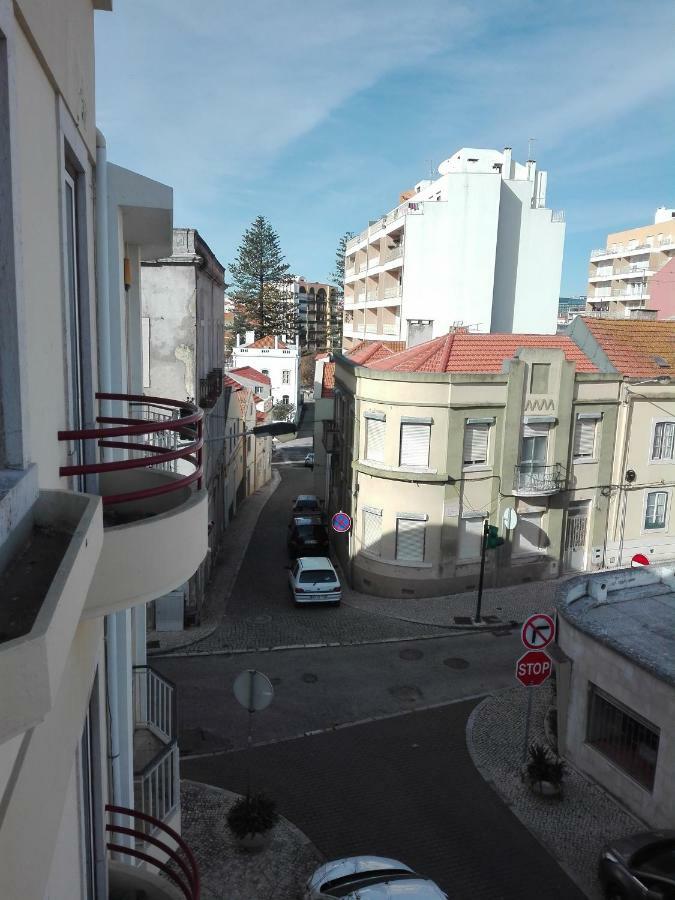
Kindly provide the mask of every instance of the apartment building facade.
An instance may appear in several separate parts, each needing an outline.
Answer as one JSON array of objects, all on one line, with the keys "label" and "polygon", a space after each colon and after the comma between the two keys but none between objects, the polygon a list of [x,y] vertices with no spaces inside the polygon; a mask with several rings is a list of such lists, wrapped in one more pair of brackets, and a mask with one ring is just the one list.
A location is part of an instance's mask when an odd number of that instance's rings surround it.
[{"label": "apartment building facade", "polygon": [[[672,288],[664,293],[660,288],[652,298],[652,286],[656,275],[668,265],[671,276],[675,279],[675,209],[662,207],[656,210],[653,224],[608,234],[605,247],[593,250],[590,257],[588,285],[587,312],[602,317],[638,317],[651,309],[659,319],[675,315],[675,302]],[[660,277],[657,284],[663,281]]]},{"label": "apartment building facade", "polygon": [[339,313],[337,295],[334,287],[326,283],[311,282],[302,277],[296,277],[283,288],[292,296],[292,305],[297,312],[300,348],[304,351],[315,353],[330,350],[336,345],[336,319]]},{"label": "apartment building facade", "polygon": [[242,343],[241,335],[237,335],[236,343],[232,350],[233,370],[249,367],[270,378],[273,404],[292,404],[294,408],[293,418],[295,422],[299,421],[302,398],[300,390],[300,355],[299,338],[296,336],[294,343],[287,342],[286,335],[276,336],[269,335],[256,340],[254,331],[247,332]]},{"label": "apartment building facade", "polygon": [[[433,596],[478,586],[482,530],[485,519],[498,527],[506,542],[488,557],[486,583],[494,586],[559,576],[559,572],[592,569],[602,565],[609,498],[601,490],[611,481],[619,386],[616,375],[601,373],[568,336],[454,334],[360,365],[346,356],[335,359],[334,422],[329,431],[333,466],[329,502],[330,510],[343,509],[353,516],[353,528],[348,540],[336,540],[336,548],[356,589],[384,596]],[[515,509],[519,521],[514,531],[506,531],[502,521],[507,508]]]},{"label": "apartment building facade", "polygon": [[455,325],[481,332],[520,332],[555,333],[565,227],[563,214],[546,208],[547,172],[538,170],[532,159],[523,165],[513,160],[510,148],[500,151],[464,148],[439,165],[439,179],[422,181],[402,196],[399,206],[373,222],[346,245],[345,266],[343,347],[348,349],[359,340],[404,341],[409,347],[446,333]]},{"label": "apartment building facade", "polygon": [[[182,603],[185,624],[199,623],[206,589],[226,525],[225,496],[225,421],[227,398],[223,391],[224,345],[224,268],[198,231],[192,228],[173,228],[171,255],[144,259],[141,265],[141,307],[143,375],[143,392],[148,395],[173,397],[195,403],[204,410],[204,482],[209,498],[209,550],[201,566],[191,579],[169,598],[155,603],[161,619],[163,604],[173,607],[180,602],[179,592],[183,595]],[[186,463],[176,463],[177,470],[185,469]]]},{"label": "apartment building facade", "polygon": [[[32,898],[105,898],[121,888],[153,890],[158,898],[174,896],[157,867],[137,865],[146,812],[154,818],[157,839],[186,859],[190,888],[196,885],[190,852],[166,832],[167,824],[179,825],[178,758],[174,718],[161,717],[149,701],[151,688],[161,692],[171,709],[170,687],[147,667],[145,657],[145,603],[175,588],[196,570],[207,551],[207,497],[201,486],[201,410],[164,398],[161,403],[179,411],[169,427],[154,417],[156,403],[134,387],[141,382],[140,260],[147,252],[170,251],[172,202],[171,189],[108,163],[105,140],[95,127],[94,74],[94,10],[110,10],[107,0],[56,0],[52,3],[1,1],[0,6],[0,320],[0,389],[3,413],[0,425],[0,706],[0,896],[9,900]],[[194,431],[192,475],[184,477],[166,470],[158,447],[140,449],[174,428]],[[146,753],[142,771],[134,737]],[[115,860],[107,855],[107,842],[118,846]]]}]

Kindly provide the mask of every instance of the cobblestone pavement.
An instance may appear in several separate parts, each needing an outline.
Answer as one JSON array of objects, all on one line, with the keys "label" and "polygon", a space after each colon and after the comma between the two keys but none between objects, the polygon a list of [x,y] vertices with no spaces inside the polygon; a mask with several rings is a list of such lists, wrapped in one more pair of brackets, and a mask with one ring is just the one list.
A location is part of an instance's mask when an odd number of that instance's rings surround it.
[{"label": "cobblestone pavement", "polygon": [[320,854],[303,833],[282,817],[273,830],[270,845],[255,853],[243,851],[237,845],[226,822],[227,813],[239,795],[218,788],[183,779],[181,783],[181,809],[182,835],[195,854],[200,873],[201,889],[201,900],[298,900],[304,881],[323,860]]},{"label": "cobblestone pavement", "polygon": [[277,472],[273,470],[271,480],[246,500],[239,509],[235,518],[225,532],[212,578],[206,590],[205,605],[200,626],[176,632],[149,631],[147,637],[148,655],[162,655],[168,652],[184,649],[212,635],[220,623],[225,607],[233,588],[260,514],[269,499],[279,486],[281,479]]},{"label": "cobblestone pavement", "polygon": [[[603,846],[611,840],[646,828],[645,824],[625,810],[608,795],[571,766],[566,763],[563,798],[559,800],[544,798],[534,795],[521,783],[520,772],[525,744],[524,728],[527,698],[526,689],[516,687],[483,700],[474,710],[467,724],[467,744],[475,766],[515,815],[555,857],[589,898],[600,900],[602,893],[596,874],[599,854]],[[543,717],[552,699],[551,690],[545,687],[534,691],[529,741],[544,742]]]},{"label": "cobblestone pavement", "polygon": [[466,749],[466,722],[477,701],[473,700],[264,746],[181,762],[182,776],[241,793],[245,792],[248,765],[254,790],[264,790],[277,800],[280,812],[301,829],[327,859],[369,852],[398,858],[437,881],[453,900],[580,900],[583,896],[549,854],[508,809],[476,770]]}]

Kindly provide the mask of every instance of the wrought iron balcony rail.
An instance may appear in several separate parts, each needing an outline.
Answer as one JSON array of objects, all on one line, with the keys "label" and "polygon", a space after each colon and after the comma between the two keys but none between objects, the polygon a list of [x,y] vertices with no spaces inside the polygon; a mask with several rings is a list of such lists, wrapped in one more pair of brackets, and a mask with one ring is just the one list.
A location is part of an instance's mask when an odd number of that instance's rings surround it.
[{"label": "wrought iron balcony rail", "polygon": [[[179,490],[196,482],[200,489],[203,475],[202,458],[203,439],[202,428],[204,412],[193,404],[183,401],[140,395],[108,393],[96,393],[96,400],[123,403],[127,404],[127,412],[131,412],[158,407],[166,412],[178,411],[179,417],[159,420],[142,416],[97,416],[96,423],[105,427],[57,432],[58,440],[85,446],[88,441],[99,449],[125,451],[128,458],[65,466],[59,468],[60,476],[85,476],[144,468],[164,467],[170,461],[182,459],[193,465],[193,471],[184,475],[177,475],[164,483],[129,492],[101,495],[104,506],[146,499]],[[175,447],[175,442],[166,440],[167,432],[177,434],[183,444]],[[82,457],[87,458],[86,449]]]},{"label": "wrought iron balcony rail", "polygon": [[513,489],[515,493],[530,494],[534,496],[555,493],[561,490],[564,484],[564,479],[562,468],[558,463],[551,465],[543,465],[531,463],[522,463],[515,466],[514,481]]},{"label": "wrought iron balcony rail", "polygon": [[[185,900],[200,900],[200,879],[198,867],[194,856],[189,846],[177,832],[155,817],[136,810],[108,804],[105,811],[111,815],[106,826],[106,833],[111,837],[107,842],[107,849],[112,853],[142,861],[155,868],[181,891]],[[130,837],[134,839],[134,846],[118,843],[114,838],[120,836]],[[120,819],[129,819],[133,825],[127,826],[118,824]],[[162,855],[158,858],[149,851],[153,847]],[[137,822],[142,823],[141,828],[133,827]],[[144,845],[144,849],[140,849],[140,845]]]},{"label": "wrought iron balcony rail", "polygon": [[223,388],[223,369],[215,368],[204,378],[200,378],[199,406],[203,408],[212,408],[218,400]]}]

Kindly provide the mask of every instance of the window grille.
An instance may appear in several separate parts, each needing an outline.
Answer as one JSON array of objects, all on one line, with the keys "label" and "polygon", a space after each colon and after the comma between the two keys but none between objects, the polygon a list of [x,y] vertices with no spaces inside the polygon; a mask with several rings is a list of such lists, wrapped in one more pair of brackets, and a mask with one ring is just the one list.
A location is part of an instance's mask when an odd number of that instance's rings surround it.
[{"label": "window grille", "polygon": [[587,730],[587,742],[637,782],[649,790],[653,788],[659,748],[659,729],[619,703],[594,685],[590,684]]}]

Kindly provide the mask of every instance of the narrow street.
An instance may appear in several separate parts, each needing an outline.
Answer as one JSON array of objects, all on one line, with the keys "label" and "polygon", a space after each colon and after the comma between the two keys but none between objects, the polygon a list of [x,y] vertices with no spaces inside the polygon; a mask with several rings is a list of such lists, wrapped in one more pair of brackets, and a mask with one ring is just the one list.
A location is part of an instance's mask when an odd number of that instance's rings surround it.
[{"label": "narrow street", "polygon": [[[466,748],[466,723],[478,700],[488,692],[513,685],[513,665],[521,647],[516,632],[461,633],[375,614],[343,604],[338,609],[293,608],[286,587],[286,529],[292,498],[312,490],[311,472],[301,464],[307,449],[307,421],[298,440],[281,445],[275,455],[282,482],[261,513],[221,625],[212,636],[194,646],[194,654],[156,659],[153,664],[177,684],[183,777],[244,793],[249,765],[255,790],[266,790],[277,800],[281,813],[301,828],[327,858],[363,852],[397,856],[437,880],[451,897],[532,900],[583,896],[553,859],[512,814],[474,768]],[[233,700],[232,683],[237,674],[248,667],[266,672],[275,686],[275,702],[253,718],[253,750],[246,752],[247,713]]]}]

